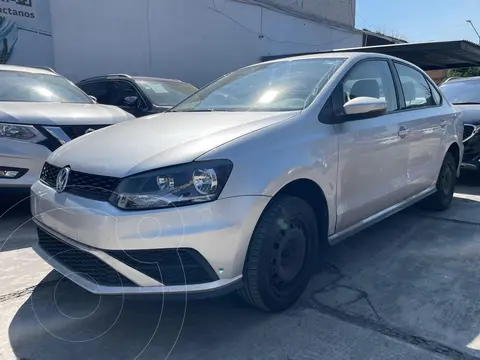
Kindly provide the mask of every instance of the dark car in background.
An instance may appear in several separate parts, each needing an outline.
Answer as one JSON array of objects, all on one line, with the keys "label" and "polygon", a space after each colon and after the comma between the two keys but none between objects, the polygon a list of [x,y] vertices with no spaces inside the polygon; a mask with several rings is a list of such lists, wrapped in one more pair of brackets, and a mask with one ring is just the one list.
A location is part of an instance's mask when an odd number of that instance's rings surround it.
[{"label": "dark car in background", "polygon": [[459,78],[452,78],[442,84],[440,88],[448,100],[460,110],[464,125],[463,137],[464,149],[462,164],[462,169],[480,170],[480,75],[479,77]]},{"label": "dark car in background", "polygon": [[149,77],[139,77],[122,74],[114,74],[84,79],[77,84],[84,92],[96,98],[98,103],[117,106],[137,117],[140,117],[166,111],[198,90],[195,86],[178,80]]}]

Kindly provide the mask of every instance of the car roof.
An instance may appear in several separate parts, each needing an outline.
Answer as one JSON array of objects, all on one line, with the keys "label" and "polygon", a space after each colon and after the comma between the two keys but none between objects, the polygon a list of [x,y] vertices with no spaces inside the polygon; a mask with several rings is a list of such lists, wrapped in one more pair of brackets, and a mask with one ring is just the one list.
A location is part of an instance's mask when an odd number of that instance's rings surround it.
[{"label": "car roof", "polygon": [[184,83],[183,81],[175,79],[171,79],[154,77],[132,76],[131,76],[127,74],[108,74],[104,75],[98,76],[87,78],[86,78],[78,82],[79,83],[87,82],[92,81],[98,80],[113,79],[133,80],[135,81],[140,80],[146,81],[150,80],[151,81],[160,81],[171,82]]},{"label": "car roof", "polygon": [[176,79],[172,79],[153,77],[146,77],[135,76],[131,77],[135,80],[146,81],[160,81],[171,82],[175,82],[184,83],[183,81]]},{"label": "car roof", "polygon": [[12,65],[0,65],[0,71],[14,71],[31,73],[42,74],[57,76],[59,75],[52,71],[54,70],[48,70],[44,68],[28,67]]},{"label": "car roof", "polygon": [[472,77],[463,77],[459,78],[451,79],[447,82],[445,82],[441,85],[447,84],[454,83],[477,81],[480,81],[480,76],[476,76]]},{"label": "car roof", "polygon": [[361,52],[335,51],[333,52],[326,52],[322,53],[305,55],[295,56],[284,58],[268,61],[261,63],[261,64],[281,62],[288,61],[300,60],[313,59],[332,59],[336,58],[349,60],[356,59],[358,60],[372,58],[380,58],[389,59],[408,64],[418,69],[424,71],[414,64],[407,61],[403,59],[399,58],[393,56],[380,53],[370,52]]}]

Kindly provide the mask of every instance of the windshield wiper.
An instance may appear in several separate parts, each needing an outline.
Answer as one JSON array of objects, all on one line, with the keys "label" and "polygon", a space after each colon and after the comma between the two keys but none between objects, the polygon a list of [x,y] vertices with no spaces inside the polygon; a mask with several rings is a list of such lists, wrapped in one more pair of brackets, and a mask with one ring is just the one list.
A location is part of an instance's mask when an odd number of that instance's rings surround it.
[{"label": "windshield wiper", "polygon": [[456,103],[451,103],[454,105],[480,105],[480,102],[454,102]]},{"label": "windshield wiper", "polygon": [[174,109],[170,112],[211,112],[218,111],[215,109],[193,109],[177,110]]}]

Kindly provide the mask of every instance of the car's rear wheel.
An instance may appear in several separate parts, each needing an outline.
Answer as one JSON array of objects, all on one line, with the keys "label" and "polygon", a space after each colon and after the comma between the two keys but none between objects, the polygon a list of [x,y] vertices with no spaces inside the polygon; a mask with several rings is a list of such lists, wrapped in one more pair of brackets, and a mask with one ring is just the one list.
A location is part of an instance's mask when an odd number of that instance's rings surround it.
[{"label": "car's rear wheel", "polygon": [[299,299],[310,279],[313,271],[315,258],[318,254],[318,231],[316,218],[313,209],[303,200],[296,197],[280,195],[272,200],[262,215],[256,227],[252,236],[244,267],[243,278],[243,288],[238,292],[249,304],[266,311],[280,311],[289,307]]},{"label": "car's rear wheel", "polygon": [[441,168],[438,177],[436,186],[437,190],[436,192],[424,200],[423,205],[430,210],[439,211],[447,209],[450,205],[453,199],[453,197],[456,181],[457,164],[452,154],[448,152],[445,157]]}]

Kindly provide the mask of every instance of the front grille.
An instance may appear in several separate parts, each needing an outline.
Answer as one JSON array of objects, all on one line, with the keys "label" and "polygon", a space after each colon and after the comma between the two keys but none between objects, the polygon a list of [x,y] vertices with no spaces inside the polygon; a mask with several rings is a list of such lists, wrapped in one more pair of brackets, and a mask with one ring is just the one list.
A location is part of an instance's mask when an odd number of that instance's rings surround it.
[{"label": "front grille", "polygon": [[[206,260],[196,250],[187,248],[175,249],[133,250],[126,251],[118,250],[101,250],[136,270],[168,286],[200,284],[218,280],[218,276]],[[138,286],[93,255],[78,249],[52,236],[37,226],[39,246],[50,256],[73,272],[89,281],[95,281],[98,285],[109,286]]]},{"label": "front grille", "polygon": [[109,125],[94,125],[90,126],[86,125],[71,125],[69,126],[60,126],[60,127],[68,136],[72,140],[85,134],[89,129],[96,130],[100,129]]},{"label": "front grille", "polygon": [[[82,197],[100,201],[107,201],[110,195],[117,187],[121,179],[113,177],[89,174],[72,170],[71,170],[66,189],[65,188],[64,192],[73,194]],[[55,188],[57,176],[61,168],[47,163],[45,163],[39,179],[49,186]]]},{"label": "front grille", "polygon": [[105,252],[131,267],[168,286],[179,285],[188,285],[206,283],[218,280],[218,277],[210,265],[200,253],[193,249],[187,248],[181,248],[179,249],[164,249],[142,250],[114,251],[105,251]]},{"label": "front grille", "polygon": [[471,125],[464,125],[463,134],[463,141],[471,137],[475,129],[475,127]]},{"label": "front grille", "polygon": [[48,255],[66,267],[71,271],[89,281],[102,286],[138,286],[96,257],[59,240],[37,227],[38,238],[39,240],[38,244]]},{"label": "front grille", "polygon": [[40,177],[41,180],[45,183],[51,187],[55,187],[57,177],[59,172],[61,168],[52,165],[48,163],[45,163],[42,170]]}]

